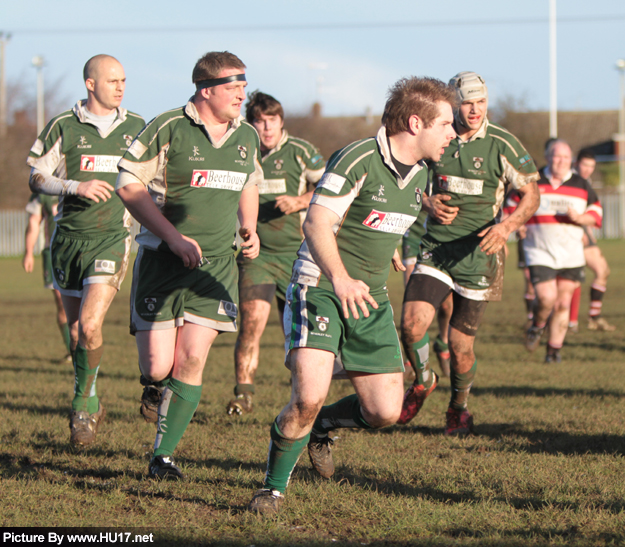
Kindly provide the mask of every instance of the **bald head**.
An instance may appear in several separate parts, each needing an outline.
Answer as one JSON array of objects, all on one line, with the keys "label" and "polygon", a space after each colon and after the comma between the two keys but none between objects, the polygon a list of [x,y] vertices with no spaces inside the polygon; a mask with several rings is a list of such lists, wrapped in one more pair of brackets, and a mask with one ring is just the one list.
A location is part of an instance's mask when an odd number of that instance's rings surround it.
[{"label": "bald head", "polygon": [[86,63],[83,70],[83,77],[85,82],[89,79],[98,79],[98,76],[102,71],[103,66],[113,63],[121,66],[118,60],[109,55],[103,54],[99,54],[89,59]]},{"label": "bald head", "polygon": [[126,78],[123,67],[114,57],[107,55],[97,55],[88,60],[84,68],[85,85],[88,92],[87,105],[87,109],[94,114],[103,116],[108,114],[120,106],[124,94]]}]

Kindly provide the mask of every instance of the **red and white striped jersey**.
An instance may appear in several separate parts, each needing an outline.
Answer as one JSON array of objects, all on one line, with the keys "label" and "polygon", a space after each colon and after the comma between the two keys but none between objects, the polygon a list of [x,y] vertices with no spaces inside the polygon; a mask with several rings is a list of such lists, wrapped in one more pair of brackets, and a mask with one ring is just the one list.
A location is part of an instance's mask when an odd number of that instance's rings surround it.
[{"label": "red and white striped jersey", "polygon": [[[541,265],[556,269],[582,267],[585,263],[582,239],[584,229],[571,221],[566,212],[571,208],[581,214],[587,213],[595,218],[595,226],[600,227],[602,222],[602,207],[595,192],[588,181],[571,171],[566,177],[563,183],[557,188],[551,185],[549,171],[545,168],[540,171],[541,177],[537,184],[540,192],[540,206],[533,216],[526,222],[527,233],[524,243],[526,265],[531,266]],[[509,213],[513,211],[520,199],[518,194],[508,196],[505,210]]]}]

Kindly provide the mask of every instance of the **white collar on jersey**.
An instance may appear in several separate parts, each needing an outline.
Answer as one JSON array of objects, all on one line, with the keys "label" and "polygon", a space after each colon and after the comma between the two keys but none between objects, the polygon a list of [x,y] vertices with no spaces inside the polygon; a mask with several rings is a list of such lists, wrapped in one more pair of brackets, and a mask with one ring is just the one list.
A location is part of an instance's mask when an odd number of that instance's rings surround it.
[{"label": "white collar on jersey", "polygon": [[[466,140],[463,140],[459,135],[456,139],[463,143],[467,143],[480,138],[485,138],[487,132],[487,128],[489,124],[487,117],[485,116],[484,120],[480,128],[473,136]],[[457,123],[454,121],[454,125]]]},{"label": "white collar on jersey", "polygon": [[419,171],[425,167],[425,162],[421,160],[415,164],[404,180],[395,167],[392,157],[390,149],[389,149],[385,126],[381,126],[376,136],[376,140],[384,163],[396,174],[397,182],[400,189],[405,188],[412,179]]}]

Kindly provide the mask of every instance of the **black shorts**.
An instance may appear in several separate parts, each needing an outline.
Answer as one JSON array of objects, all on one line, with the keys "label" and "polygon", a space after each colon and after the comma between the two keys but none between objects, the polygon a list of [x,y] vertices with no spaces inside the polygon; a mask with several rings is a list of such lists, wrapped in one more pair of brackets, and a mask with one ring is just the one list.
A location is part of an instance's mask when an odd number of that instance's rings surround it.
[{"label": "black shorts", "polygon": [[[453,291],[453,310],[450,322],[452,327],[469,336],[475,336],[482,320],[488,301],[471,300]],[[446,283],[439,279],[426,275],[416,276],[412,275],[407,285],[404,297],[404,303],[409,302],[421,301],[429,303],[437,310],[452,290]]]},{"label": "black shorts", "polygon": [[584,247],[585,249],[590,247],[597,246],[597,241],[593,233],[593,232],[589,226],[585,226],[583,227],[585,238],[584,236],[583,242],[584,240]]},{"label": "black shorts", "polygon": [[530,280],[535,286],[537,283],[549,281],[558,278],[581,282],[585,281],[585,266],[573,268],[555,269],[545,266],[538,265],[536,266],[529,266],[530,274]]},{"label": "black shorts", "polygon": [[517,262],[517,267],[520,269],[524,269],[526,266],[525,260],[524,243],[524,239],[520,239],[518,240],[517,249],[517,255],[518,253]]}]

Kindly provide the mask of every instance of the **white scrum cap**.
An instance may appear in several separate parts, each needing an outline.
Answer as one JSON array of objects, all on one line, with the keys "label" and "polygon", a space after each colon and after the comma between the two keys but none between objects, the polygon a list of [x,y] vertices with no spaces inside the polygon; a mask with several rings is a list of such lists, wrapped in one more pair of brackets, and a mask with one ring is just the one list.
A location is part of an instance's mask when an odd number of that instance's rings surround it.
[{"label": "white scrum cap", "polygon": [[450,80],[449,85],[455,89],[458,102],[461,103],[466,100],[479,99],[483,98],[488,99],[488,90],[483,78],[477,73],[469,71],[465,71],[457,74]]}]

